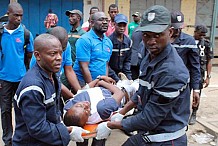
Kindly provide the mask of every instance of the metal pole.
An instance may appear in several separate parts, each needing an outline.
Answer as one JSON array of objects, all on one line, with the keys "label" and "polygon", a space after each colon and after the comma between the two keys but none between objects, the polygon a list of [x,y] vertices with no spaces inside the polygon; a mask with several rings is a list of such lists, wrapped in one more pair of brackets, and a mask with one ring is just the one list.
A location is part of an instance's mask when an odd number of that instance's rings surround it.
[{"label": "metal pole", "polygon": [[214,0],[214,1],[213,16],[211,28],[211,32],[210,39],[212,45],[212,49],[214,49],[215,45],[215,39],[216,25],[217,19],[218,5],[218,0]]}]

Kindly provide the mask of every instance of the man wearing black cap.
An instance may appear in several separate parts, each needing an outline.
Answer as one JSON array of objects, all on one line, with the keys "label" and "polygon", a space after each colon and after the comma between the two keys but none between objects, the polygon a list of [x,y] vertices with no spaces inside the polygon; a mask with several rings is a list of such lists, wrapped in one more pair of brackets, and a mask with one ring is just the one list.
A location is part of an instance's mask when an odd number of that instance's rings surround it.
[{"label": "man wearing black cap", "polygon": [[[200,62],[201,80],[200,89],[200,93],[201,95],[201,90],[204,86],[204,88],[208,87],[210,81],[211,75],[212,64],[211,60],[213,59],[213,52],[211,47],[210,42],[209,40],[205,39],[206,34],[208,30],[207,30],[206,26],[202,25],[198,25],[195,27],[194,36],[198,49],[199,49]],[[193,112],[190,118],[189,124],[191,125],[196,123],[196,115],[199,105],[196,107],[192,107]],[[207,72],[207,74],[204,73]]]},{"label": "man wearing black cap", "polygon": [[109,63],[110,68],[109,72],[109,76],[113,78],[116,82],[119,80],[118,73],[121,72],[125,74],[130,81],[132,79],[131,74],[131,69],[130,71],[131,63],[131,49],[130,51],[131,45],[131,41],[128,36],[127,37],[124,33],[126,29],[126,26],[128,22],[128,20],[126,16],[122,14],[117,14],[115,17],[114,22],[115,20],[115,30],[109,37],[113,44],[113,48],[111,57]]},{"label": "man wearing black cap", "polygon": [[201,80],[200,70],[199,55],[197,46],[193,37],[187,34],[182,32],[182,28],[184,27],[184,15],[179,11],[174,11],[172,12],[171,13],[171,19],[172,27],[174,32],[172,37],[171,38],[172,44],[176,49],[179,55],[182,59],[184,63],[188,69],[190,73],[190,90],[193,90],[193,100],[192,107],[198,107],[200,99],[199,92],[200,94],[200,87],[199,87]]},{"label": "man wearing black cap", "polygon": [[[155,5],[145,11],[142,17],[142,21],[137,31],[142,31],[144,43],[149,52],[143,59],[140,67],[139,86],[138,92],[134,94],[130,100],[119,113],[112,116],[113,121],[109,122],[104,122],[98,125],[97,132],[97,139],[107,138],[110,133],[111,129],[122,129],[128,132],[138,130],[139,133],[129,138],[122,146],[155,146],[166,145],[187,146],[186,128],[190,112],[189,108],[190,104],[190,100],[189,96],[190,92],[189,87],[189,73],[182,60],[170,43],[170,38],[172,35],[170,12],[163,6]],[[135,115],[125,119],[122,118],[124,114],[137,105],[142,106],[142,111]]]}]

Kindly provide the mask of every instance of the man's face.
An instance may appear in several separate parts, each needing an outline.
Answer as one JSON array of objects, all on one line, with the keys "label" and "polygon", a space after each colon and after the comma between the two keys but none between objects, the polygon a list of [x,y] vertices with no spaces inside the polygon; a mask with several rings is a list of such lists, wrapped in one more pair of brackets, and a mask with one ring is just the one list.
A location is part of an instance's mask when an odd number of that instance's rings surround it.
[{"label": "man's face", "polygon": [[103,33],[102,34],[107,31],[108,27],[108,19],[106,15],[102,12],[98,12],[93,15],[94,16],[94,20],[91,20],[91,24],[93,28],[94,31],[99,33]]},{"label": "man's face", "polygon": [[120,23],[115,23],[115,30],[117,34],[124,34],[126,27],[127,24],[122,22]]},{"label": "man's face", "polygon": [[80,123],[81,125],[85,125],[88,120],[88,117],[89,119],[91,109],[90,102],[86,101],[81,101],[83,102],[79,102],[73,105],[72,110],[79,115],[80,115]]},{"label": "man's face", "polygon": [[114,7],[110,7],[108,13],[112,21],[113,20],[114,20],[115,17],[119,12],[117,7],[113,8]]},{"label": "man's face", "polygon": [[80,18],[78,14],[69,14],[69,21],[70,25],[74,25],[77,24],[80,20]]},{"label": "man's face", "polygon": [[45,45],[43,49],[41,49],[40,53],[39,51],[35,51],[34,54],[35,55],[38,62],[41,67],[48,73],[56,73],[60,70],[62,61],[62,47],[60,41],[59,41],[56,39],[50,39],[49,41],[48,39],[47,45]]},{"label": "man's face", "polygon": [[142,32],[143,34],[143,41],[146,47],[150,53],[151,57],[153,58],[159,55],[165,48],[170,41],[170,38],[172,34],[172,30],[170,29],[166,29],[166,30],[160,33],[148,32]]},{"label": "man's face", "polygon": [[133,15],[133,18],[134,22],[138,23],[139,21],[140,23],[140,17],[138,16]]},{"label": "man's face", "polygon": [[97,9],[92,9],[90,12],[90,16],[96,12],[100,11]]},{"label": "man's face", "polygon": [[180,28],[176,29],[172,28],[173,34],[172,33],[172,38],[176,39],[177,38],[180,36],[182,29],[183,28]]},{"label": "man's face", "polygon": [[9,23],[13,24],[15,27],[18,27],[20,24],[22,20],[23,14],[23,9],[19,7],[13,7],[15,8],[11,8],[8,12],[8,17]]},{"label": "man's face", "polygon": [[206,37],[206,33],[198,32],[200,31],[195,31],[194,33],[194,37],[196,40],[200,40]]}]

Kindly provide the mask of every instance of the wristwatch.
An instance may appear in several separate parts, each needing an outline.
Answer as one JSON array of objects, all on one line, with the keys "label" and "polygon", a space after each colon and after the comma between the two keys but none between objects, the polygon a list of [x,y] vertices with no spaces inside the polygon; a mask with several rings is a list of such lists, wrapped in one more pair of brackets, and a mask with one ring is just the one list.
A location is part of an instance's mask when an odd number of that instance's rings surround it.
[{"label": "wristwatch", "polygon": [[102,80],[101,76],[100,75],[98,76],[97,77],[96,79]]},{"label": "wristwatch", "polygon": [[210,79],[211,77],[210,73],[208,76],[207,74],[207,78]]}]

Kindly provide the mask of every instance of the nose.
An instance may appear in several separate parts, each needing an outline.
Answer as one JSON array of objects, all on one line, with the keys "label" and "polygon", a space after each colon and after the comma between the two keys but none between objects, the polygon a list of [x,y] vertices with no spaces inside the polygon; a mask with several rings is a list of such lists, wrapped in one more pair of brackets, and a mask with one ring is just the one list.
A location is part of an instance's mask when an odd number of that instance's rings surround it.
[{"label": "nose", "polygon": [[22,17],[23,16],[17,16],[17,20],[20,21],[21,21]]},{"label": "nose", "polygon": [[62,60],[62,54],[61,53],[57,53],[56,59],[58,60]]},{"label": "nose", "polygon": [[152,37],[148,39],[147,42],[148,45],[152,45],[156,43],[156,39]]}]

